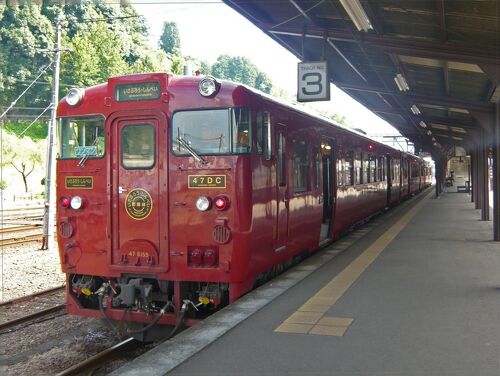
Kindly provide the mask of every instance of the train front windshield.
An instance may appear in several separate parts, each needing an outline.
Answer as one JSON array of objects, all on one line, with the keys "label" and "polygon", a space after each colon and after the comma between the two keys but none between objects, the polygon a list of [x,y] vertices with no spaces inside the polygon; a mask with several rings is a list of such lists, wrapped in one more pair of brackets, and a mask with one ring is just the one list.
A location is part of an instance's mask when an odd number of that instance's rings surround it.
[{"label": "train front windshield", "polygon": [[251,152],[251,120],[250,111],[245,108],[230,108],[228,109],[192,110],[175,112],[172,121],[172,126],[173,152],[177,155],[190,155],[189,148],[193,150],[198,154],[203,155],[238,154]]},{"label": "train front windshield", "polygon": [[59,158],[66,159],[80,158],[85,157],[98,158],[103,156],[105,151],[105,143],[104,116],[88,116],[59,118],[58,138],[59,144]]}]

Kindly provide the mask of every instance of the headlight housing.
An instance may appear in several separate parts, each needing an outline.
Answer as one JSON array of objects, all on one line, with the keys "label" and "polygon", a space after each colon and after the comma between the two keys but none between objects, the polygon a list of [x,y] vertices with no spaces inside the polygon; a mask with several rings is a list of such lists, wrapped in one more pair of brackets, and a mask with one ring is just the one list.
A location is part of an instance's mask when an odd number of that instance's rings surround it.
[{"label": "headlight housing", "polygon": [[220,87],[220,85],[213,76],[207,76],[201,80],[198,87],[199,91],[200,94],[205,97],[211,97],[216,95]]},{"label": "headlight housing", "polygon": [[197,199],[196,204],[196,208],[200,211],[207,211],[211,206],[211,200],[209,197],[203,196],[201,196]]},{"label": "headlight housing", "polygon": [[83,205],[83,201],[81,197],[79,196],[75,196],[71,198],[71,200],[70,204],[72,209],[80,209]]},{"label": "headlight housing", "polygon": [[71,106],[76,106],[82,102],[85,92],[83,89],[79,88],[71,88],[66,96],[66,102]]}]

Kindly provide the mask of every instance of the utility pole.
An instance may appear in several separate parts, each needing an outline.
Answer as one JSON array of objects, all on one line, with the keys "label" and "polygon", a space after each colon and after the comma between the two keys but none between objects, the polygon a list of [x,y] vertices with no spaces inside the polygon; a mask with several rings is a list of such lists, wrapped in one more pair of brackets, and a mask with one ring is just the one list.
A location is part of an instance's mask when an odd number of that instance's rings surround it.
[{"label": "utility pole", "polygon": [[51,119],[48,127],[47,144],[46,176],[45,177],[45,195],[43,231],[42,250],[51,249],[55,243],[54,242],[55,212],[55,205],[53,196],[55,191],[55,173],[54,169],[55,161],[55,129],[57,118],[57,106],[59,98],[59,79],[60,63],[61,41],[61,25],[62,17],[60,14],[56,21],[56,42],[54,52],[54,65],[52,91],[52,104]]}]

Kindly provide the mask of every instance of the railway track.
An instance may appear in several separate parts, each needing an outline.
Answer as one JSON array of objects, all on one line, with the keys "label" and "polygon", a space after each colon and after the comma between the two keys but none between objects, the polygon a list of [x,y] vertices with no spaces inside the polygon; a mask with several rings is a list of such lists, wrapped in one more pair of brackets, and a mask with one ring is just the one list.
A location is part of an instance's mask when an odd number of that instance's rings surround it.
[{"label": "railway track", "polygon": [[20,232],[33,230],[40,229],[40,226],[38,225],[20,225],[22,226],[17,226],[0,228],[0,234],[12,233],[16,232]]},{"label": "railway track", "polygon": [[120,356],[123,356],[125,352],[129,352],[135,350],[139,346],[139,342],[133,338],[129,338],[79,363],[57,374],[57,376],[66,376],[84,374],[92,374],[92,371],[104,365],[111,360]]},{"label": "railway track", "polygon": [[4,239],[0,239],[0,246],[5,246],[12,245],[21,244],[40,241],[42,240],[42,233],[38,233],[36,234],[26,235],[17,237],[13,237]]},{"label": "railway track", "polygon": [[[0,334],[10,331],[15,326],[37,320],[48,316],[52,314],[56,314],[62,312],[65,308],[65,304],[55,304],[49,301],[50,307],[37,310],[26,315],[14,318],[0,324]],[[52,296],[65,290],[65,286],[60,286],[42,291],[7,301],[0,303],[0,313],[4,316],[8,316],[9,314],[8,310],[15,311],[15,306],[36,299],[45,298],[51,300]],[[20,307],[19,310],[27,309],[24,307]]]}]

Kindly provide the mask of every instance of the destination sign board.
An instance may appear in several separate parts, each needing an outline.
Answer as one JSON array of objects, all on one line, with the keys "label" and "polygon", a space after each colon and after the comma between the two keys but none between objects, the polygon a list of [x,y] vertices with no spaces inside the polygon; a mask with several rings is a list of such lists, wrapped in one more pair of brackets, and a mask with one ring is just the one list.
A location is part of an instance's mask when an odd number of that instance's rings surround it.
[{"label": "destination sign board", "polygon": [[159,99],[161,95],[159,82],[144,82],[142,83],[135,83],[129,84],[117,85],[115,89],[115,100],[119,102],[129,101],[133,101],[152,100]]},{"label": "destination sign board", "polygon": [[93,177],[91,176],[69,176],[65,177],[65,188],[68,189],[92,189],[93,187]]}]

